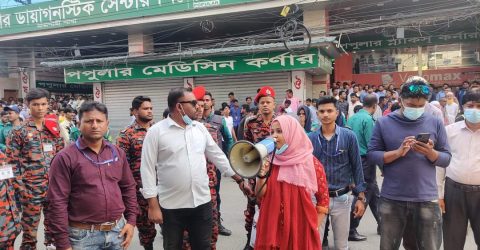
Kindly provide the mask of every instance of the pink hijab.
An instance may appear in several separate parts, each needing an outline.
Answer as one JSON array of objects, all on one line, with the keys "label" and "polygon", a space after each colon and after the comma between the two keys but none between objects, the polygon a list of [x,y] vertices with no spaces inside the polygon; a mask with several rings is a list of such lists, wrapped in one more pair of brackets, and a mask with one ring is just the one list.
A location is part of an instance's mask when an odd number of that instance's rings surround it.
[{"label": "pink hijab", "polygon": [[282,181],[294,185],[304,187],[311,192],[316,193],[318,188],[316,174],[313,161],[313,148],[312,144],[304,130],[298,121],[293,117],[287,115],[283,115],[276,118],[273,122],[278,121],[282,130],[283,135],[285,139],[285,143],[289,145],[286,151],[280,155],[275,155],[273,164],[280,166],[278,177],[277,181]]}]

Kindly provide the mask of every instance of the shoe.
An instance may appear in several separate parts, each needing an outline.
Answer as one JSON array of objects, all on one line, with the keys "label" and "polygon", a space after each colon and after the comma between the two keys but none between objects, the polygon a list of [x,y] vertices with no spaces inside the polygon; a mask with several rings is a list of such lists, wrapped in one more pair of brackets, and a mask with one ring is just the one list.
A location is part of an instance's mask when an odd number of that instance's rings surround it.
[{"label": "shoe", "polygon": [[326,236],[323,240],[322,245],[322,247],[328,247],[329,246],[328,239]]},{"label": "shoe", "polygon": [[226,228],[221,224],[219,224],[219,234],[225,236],[230,236],[232,233],[232,231]]},{"label": "shoe", "polygon": [[153,250],[153,244],[151,244],[143,246],[145,250]]},{"label": "shoe", "polygon": [[253,250],[253,249],[249,244],[249,243],[248,241],[243,250]]},{"label": "shoe", "polygon": [[46,246],[46,250],[56,250],[56,248],[53,244],[49,244],[51,245]]},{"label": "shoe", "polygon": [[366,236],[359,234],[356,230],[352,232],[349,235],[348,240],[351,241],[366,241],[367,239],[367,237]]}]

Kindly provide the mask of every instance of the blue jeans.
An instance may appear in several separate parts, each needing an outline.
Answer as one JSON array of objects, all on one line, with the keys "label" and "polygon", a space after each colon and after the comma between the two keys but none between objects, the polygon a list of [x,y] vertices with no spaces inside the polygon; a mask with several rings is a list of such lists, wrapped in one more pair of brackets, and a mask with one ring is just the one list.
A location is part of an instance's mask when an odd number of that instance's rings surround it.
[{"label": "blue jeans", "polygon": [[69,239],[73,250],[112,250],[123,250],[121,244],[125,238],[121,237],[120,239],[119,235],[125,224],[124,219],[120,219],[119,223],[110,231],[87,230],[69,227]]},{"label": "blue jeans", "polygon": [[[405,230],[411,230],[416,237],[416,244],[420,250],[439,250],[442,242],[442,220],[440,208],[437,201],[415,202],[399,201],[389,199],[382,197],[380,203],[379,210],[380,214],[381,232],[380,250],[393,250],[399,249],[402,238]],[[408,224],[412,228],[407,228]]]},{"label": "blue jeans", "polygon": [[[335,250],[348,250],[348,240],[350,220],[350,212],[352,203],[354,199],[353,195],[349,194],[345,194],[338,197],[330,197],[329,211],[330,223],[332,225],[332,229],[334,237],[334,242]],[[320,228],[320,232],[321,240],[323,240],[323,235],[325,231],[326,218],[322,223]]]}]

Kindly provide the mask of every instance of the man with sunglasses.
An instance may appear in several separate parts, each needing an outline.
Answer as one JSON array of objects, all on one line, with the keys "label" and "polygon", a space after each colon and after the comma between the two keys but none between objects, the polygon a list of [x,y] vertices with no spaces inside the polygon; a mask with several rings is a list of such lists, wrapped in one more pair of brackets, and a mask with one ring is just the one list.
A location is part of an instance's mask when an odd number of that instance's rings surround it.
[{"label": "man with sunglasses", "polygon": [[[354,200],[351,191],[357,196],[357,200],[354,205],[353,215],[356,219],[364,215],[366,199],[365,196],[366,185],[364,179],[361,160],[358,143],[354,132],[346,128],[338,126],[335,122],[339,114],[337,104],[337,100],[332,96],[326,96],[321,98],[317,102],[317,112],[321,125],[320,129],[308,135],[314,147],[314,155],[321,161],[324,166],[327,178],[329,189],[330,202],[329,209],[330,223],[333,229],[335,249],[344,250],[348,250],[348,243],[351,207]],[[324,220],[320,226],[320,235],[324,235],[326,220]]]},{"label": "man with sunglasses", "polygon": [[136,184],[124,151],[102,138],[109,128],[108,113],[106,105],[96,102],[84,102],[79,109],[80,129],[82,136],[55,156],[50,171],[50,186],[48,192],[49,210],[46,216],[51,222],[51,226],[57,249],[90,249],[94,250],[108,248],[114,250],[128,249],[132,239],[138,211],[137,207]]},{"label": "man with sunglasses", "polygon": [[[442,241],[442,222],[440,209],[438,201],[439,197],[436,182],[436,166],[444,168],[450,163],[451,155],[444,126],[441,120],[425,112],[425,108],[430,92],[426,79],[417,76],[409,78],[402,86],[400,96],[401,109],[379,119],[376,123],[368,149],[368,161],[383,168],[384,177],[379,208],[381,238],[380,249],[398,249],[405,231],[411,231],[416,237],[416,244],[423,249],[439,249]],[[430,138],[423,140],[420,134],[425,134]]]},{"label": "man with sunglasses", "polygon": [[244,189],[243,179],[231,169],[228,159],[213,139],[204,125],[194,120],[196,117],[198,102],[191,90],[183,88],[174,88],[168,94],[168,105],[170,112],[169,117],[153,125],[148,131],[143,144],[141,163],[141,175],[143,187],[142,191],[144,198],[148,200],[148,218],[155,223],[162,224],[163,246],[165,250],[175,250],[182,249],[183,235],[184,229],[187,229],[192,249],[206,250],[211,248],[212,229],[213,225],[211,198],[208,175],[206,170],[207,159],[215,164],[222,174],[233,178]]}]

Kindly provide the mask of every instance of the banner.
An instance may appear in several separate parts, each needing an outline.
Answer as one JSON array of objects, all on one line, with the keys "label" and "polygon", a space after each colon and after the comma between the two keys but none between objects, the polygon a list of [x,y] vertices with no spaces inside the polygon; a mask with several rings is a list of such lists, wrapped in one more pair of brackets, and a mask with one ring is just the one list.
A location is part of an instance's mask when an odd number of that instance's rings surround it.
[{"label": "banner", "polygon": [[[468,67],[464,68],[451,68],[435,70],[422,70],[422,76],[430,83],[439,86],[445,83],[447,83],[453,86],[459,86],[464,81],[480,81],[480,67]],[[405,72],[389,72],[379,73],[357,74],[353,74],[353,78],[352,80],[360,84],[376,84],[374,85],[382,84],[384,85],[393,84],[398,87],[408,79],[409,77],[418,75],[418,71],[409,71]]]},{"label": "banner", "polygon": [[36,83],[36,87],[39,88],[43,88],[51,92],[62,93],[66,93],[85,94],[91,94],[93,93],[93,89],[91,84],[66,84],[62,82],[47,81],[43,81],[37,80]]},{"label": "banner", "polygon": [[310,53],[295,55],[285,52],[278,52],[262,53],[251,55],[228,56],[214,57],[202,59],[176,60],[153,62],[131,63],[106,67],[68,68],[64,70],[65,83],[71,83],[100,82],[109,81],[128,80],[158,78],[185,77],[246,73],[287,70],[321,68],[326,68],[325,66],[321,66],[319,60],[320,51],[317,49],[312,49]]},{"label": "banner", "polygon": [[30,89],[30,79],[29,74],[25,69],[21,69],[19,74],[20,74],[21,92],[22,99],[23,97],[24,99],[27,95]]},{"label": "banner", "polygon": [[449,34],[445,34],[428,36],[418,37],[384,39],[376,40],[359,41],[348,43],[343,43],[341,44],[346,51],[354,51],[369,50],[383,48],[413,47],[416,47],[420,45],[429,45],[448,44],[461,42],[474,41],[478,41],[480,38],[480,32],[459,32],[461,33]]},{"label": "banner", "polygon": [[98,102],[103,103],[103,93],[102,84],[100,83],[93,83],[93,93],[94,101]]},{"label": "banner", "polygon": [[0,35],[12,34],[74,26],[119,20],[145,17],[180,12],[237,4],[243,4],[261,0],[63,0],[59,1],[53,1],[12,8],[0,9]]}]

